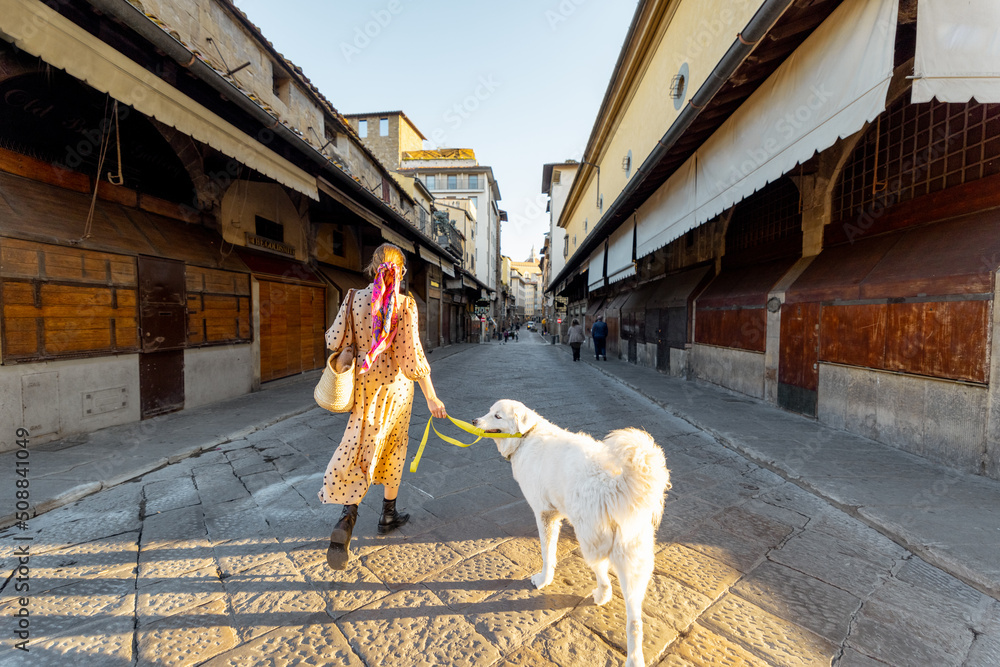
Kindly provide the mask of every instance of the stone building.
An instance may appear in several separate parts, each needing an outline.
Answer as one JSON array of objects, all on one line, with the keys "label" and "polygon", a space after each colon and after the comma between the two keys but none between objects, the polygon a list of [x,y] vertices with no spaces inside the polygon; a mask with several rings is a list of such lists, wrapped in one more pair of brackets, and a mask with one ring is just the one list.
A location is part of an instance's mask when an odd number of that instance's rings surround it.
[{"label": "stone building", "polygon": [[[12,0],[0,18],[0,423],[25,425],[35,443],[192,407],[251,391],[268,381],[323,367],[327,356],[322,335],[348,290],[368,284],[360,271],[376,246],[388,239],[404,248],[411,263],[406,286],[419,301],[425,346],[441,345],[440,286],[445,268],[463,278],[448,252],[420,228],[419,205],[357,136],[346,121],[295,65],[283,58],[230,0],[143,0],[68,0],[52,3]],[[0,449],[14,447],[12,429],[0,436]],[[478,298],[479,287],[461,292]]]},{"label": "stone building", "polygon": [[965,470],[1000,478],[1000,403],[996,272],[1000,261],[1000,55],[995,38],[1000,26],[995,3],[979,0],[958,4],[937,0],[916,0],[813,1],[755,0],[751,2],[642,0],[639,4],[558,224],[568,237],[566,265],[553,273],[550,289],[591,322],[601,312],[610,327],[609,354],[680,377],[698,378]]}]

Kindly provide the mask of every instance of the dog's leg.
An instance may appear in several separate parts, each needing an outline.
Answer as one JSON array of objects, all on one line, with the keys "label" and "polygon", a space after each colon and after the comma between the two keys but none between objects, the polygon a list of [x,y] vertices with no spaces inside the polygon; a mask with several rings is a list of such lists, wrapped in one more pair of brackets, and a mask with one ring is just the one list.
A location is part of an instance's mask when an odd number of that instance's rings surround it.
[{"label": "dog's leg", "polygon": [[610,562],[608,558],[601,558],[589,564],[595,574],[597,581],[597,587],[593,592],[593,598],[596,605],[601,606],[609,602],[612,596],[611,582],[608,574]]},{"label": "dog's leg", "polygon": [[653,554],[654,540],[651,529],[648,535],[637,536],[631,544],[623,544],[617,541],[612,551],[612,561],[620,582],[626,606],[627,657],[626,667],[641,667],[645,665],[642,648],[643,637],[642,616],[642,607],[644,598],[653,569]]},{"label": "dog's leg", "polygon": [[532,582],[539,590],[553,581],[557,550],[557,543],[560,530],[562,516],[556,511],[550,510],[541,512],[536,514],[536,522],[538,528],[541,552],[543,561],[542,570],[531,577]]}]

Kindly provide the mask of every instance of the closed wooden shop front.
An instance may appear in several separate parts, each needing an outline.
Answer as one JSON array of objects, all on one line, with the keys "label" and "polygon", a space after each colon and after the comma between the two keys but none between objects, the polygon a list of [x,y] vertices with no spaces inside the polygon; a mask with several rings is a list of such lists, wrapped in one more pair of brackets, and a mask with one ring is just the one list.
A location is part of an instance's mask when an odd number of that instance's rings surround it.
[{"label": "closed wooden shop front", "polygon": [[260,357],[260,380],[264,382],[308,371],[322,368],[326,360],[326,350],[324,336],[326,328],[326,289],[324,283],[305,265],[280,258],[254,254],[243,251],[239,255],[251,269],[259,287]]}]

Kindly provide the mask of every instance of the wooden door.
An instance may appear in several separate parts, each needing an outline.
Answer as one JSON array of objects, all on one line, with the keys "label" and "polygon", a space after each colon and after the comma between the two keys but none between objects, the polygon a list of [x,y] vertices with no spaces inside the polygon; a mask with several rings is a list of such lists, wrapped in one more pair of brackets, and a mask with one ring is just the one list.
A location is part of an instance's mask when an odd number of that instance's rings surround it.
[{"label": "wooden door", "polygon": [[261,381],[264,382],[323,367],[326,360],[325,341],[325,288],[318,286],[287,283],[275,281],[259,280]]},{"label": "wooden door", "polygon": [[794,303],[781,305],[778,402],[781,407],[811,416],[815,416],[817,407],[819,326],[820,304],[816,303]]},{"label": "wooden door", "polygon": [[140,342],[140,409],[142,419],[182,409],[184,405],[184,351],[187,328],[187,303],[184,262],[140,256],[137,263],[138,270]]}]

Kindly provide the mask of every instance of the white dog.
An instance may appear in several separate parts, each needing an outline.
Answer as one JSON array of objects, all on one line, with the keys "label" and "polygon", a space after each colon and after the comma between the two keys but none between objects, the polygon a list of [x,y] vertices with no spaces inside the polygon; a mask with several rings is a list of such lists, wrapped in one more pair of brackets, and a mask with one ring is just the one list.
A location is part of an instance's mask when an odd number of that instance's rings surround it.
[{"label": "white dog", "polygon": [[585,560],[597,577],[597,586],[592,595],[597,606],[607,603],[612,595],[608,569],[611,563],[620,581],[627,612],[627,667],[643,666],[641,605],[653,570],[655,533],[663,513],[665,491],[671,486],[663,452],[646,432],[632,428],[613,431],[602,443],[583,433],[571,433],[555,425],[517,401],[502,400],[495,403],[488,414],[472,421],[477,426],[491,433],[523,434],[519,437],[495,439],[499,452],[511,462],[514,476],[536,517],[543,561],[542,571],[532,576],[531,581],[539,589],[553,581],[560,521],[566,517],[574,527]]}]

